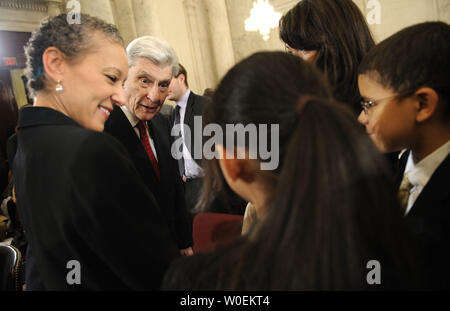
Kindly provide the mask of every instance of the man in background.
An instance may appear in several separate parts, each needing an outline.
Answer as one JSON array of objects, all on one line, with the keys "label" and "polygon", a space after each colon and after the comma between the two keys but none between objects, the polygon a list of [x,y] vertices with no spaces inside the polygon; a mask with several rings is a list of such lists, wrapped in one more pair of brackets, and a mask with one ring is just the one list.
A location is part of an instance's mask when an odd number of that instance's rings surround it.
[{"label": "man in background", "polygon": [[[202,142],[202,133],[195,133],[194,120],[194,116],[201,116],[204,107],[209,98],[194,93],[189,88],[186,69],[179,63],[180,70],[170,83],[167,99],[177,102],[172,117],[173,125],[181,125],[181,134],[183,143],[182,148],[182,157],[178,162],[179,174],[185,185],[185,190],[186,206],[188,211],[192,213],[194,208],[198,201],[202,185],[203,171],[201,167],[201,159],[196,159],[192,156],[193,152],[194,141]],[[186,144],[186,136],[188,133],[184,133],[184,124],[190,129],[190,144]]]}]

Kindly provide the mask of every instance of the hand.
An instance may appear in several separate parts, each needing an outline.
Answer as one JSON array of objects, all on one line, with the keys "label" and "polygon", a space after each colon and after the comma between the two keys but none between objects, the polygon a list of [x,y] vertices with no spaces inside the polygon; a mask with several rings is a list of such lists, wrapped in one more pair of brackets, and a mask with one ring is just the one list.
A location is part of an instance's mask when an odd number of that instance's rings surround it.
[{"label": "hand", "polygon": [[187,179],[183,174],[182,179],[184,183],[185,181],[186,183]]},{"label": "hand", "polygon": [[194,253],[192,247],[188,247],[190,248],[182,249],[180,250],[180,254],[184,256],[192,256]]}]

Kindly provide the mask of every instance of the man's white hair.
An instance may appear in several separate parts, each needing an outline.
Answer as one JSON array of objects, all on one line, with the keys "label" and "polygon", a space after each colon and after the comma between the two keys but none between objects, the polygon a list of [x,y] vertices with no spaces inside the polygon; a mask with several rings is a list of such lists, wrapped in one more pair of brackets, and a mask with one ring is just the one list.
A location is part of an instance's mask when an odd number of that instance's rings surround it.
[{"label": "man's white hair", "polygon": [[154,63],[159,66],[168,65],[172,67],[172,77],[178,75],[179,67],[178,57],[172,47],[165,40],[152,36],[143,36],[134,40],[128,45],[127,50],[128,62],[130,67],[132,67],[137,59],[142,57],[146,58]]}]

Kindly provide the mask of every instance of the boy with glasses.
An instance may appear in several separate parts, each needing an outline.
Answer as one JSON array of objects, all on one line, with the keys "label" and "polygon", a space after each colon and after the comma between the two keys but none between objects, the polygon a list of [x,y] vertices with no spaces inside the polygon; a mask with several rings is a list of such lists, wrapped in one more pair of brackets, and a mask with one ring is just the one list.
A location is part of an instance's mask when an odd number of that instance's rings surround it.
[{"label": "boy with glasses", "polygon": [[406,28],[385,40],[371,50],[360,65],[358,83],[362,99],[362,111],[358,119],[382,153],[407,150],[401,154],[397,182],[399,197],[406,219],[425,244],[428,265],[432,270],[432,287],[450,289],[450,274],[447,267],[450,257],[450,193],[449,189],[450,167],[450,109],[449,105],[450,95],[450,26],[442,22],[428,22]]}]

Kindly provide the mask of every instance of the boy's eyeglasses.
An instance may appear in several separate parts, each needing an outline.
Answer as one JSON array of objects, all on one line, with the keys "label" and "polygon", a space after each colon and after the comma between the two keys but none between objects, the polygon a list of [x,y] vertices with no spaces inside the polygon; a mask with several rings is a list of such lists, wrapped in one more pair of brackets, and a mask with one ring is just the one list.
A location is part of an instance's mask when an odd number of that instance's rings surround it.
[{"label": "boy's eyeglasses", "polygon": [[362,108],[367,115],[370,109],[371,108],[380,102],[386,100],[392,99],[401,96],[398,94],[391,96],[375,100],[366,100],[362,99],[360,103]]},{"label": "boy's eyeglasses", "polygon": [[285,52],[292,55],[296,54],[294,52],[294,51],[298,51],[303,55],[305,55],[306,51],[304,50],[298,49],[294,49],[290,47],[286,44],[285,45]]}]

